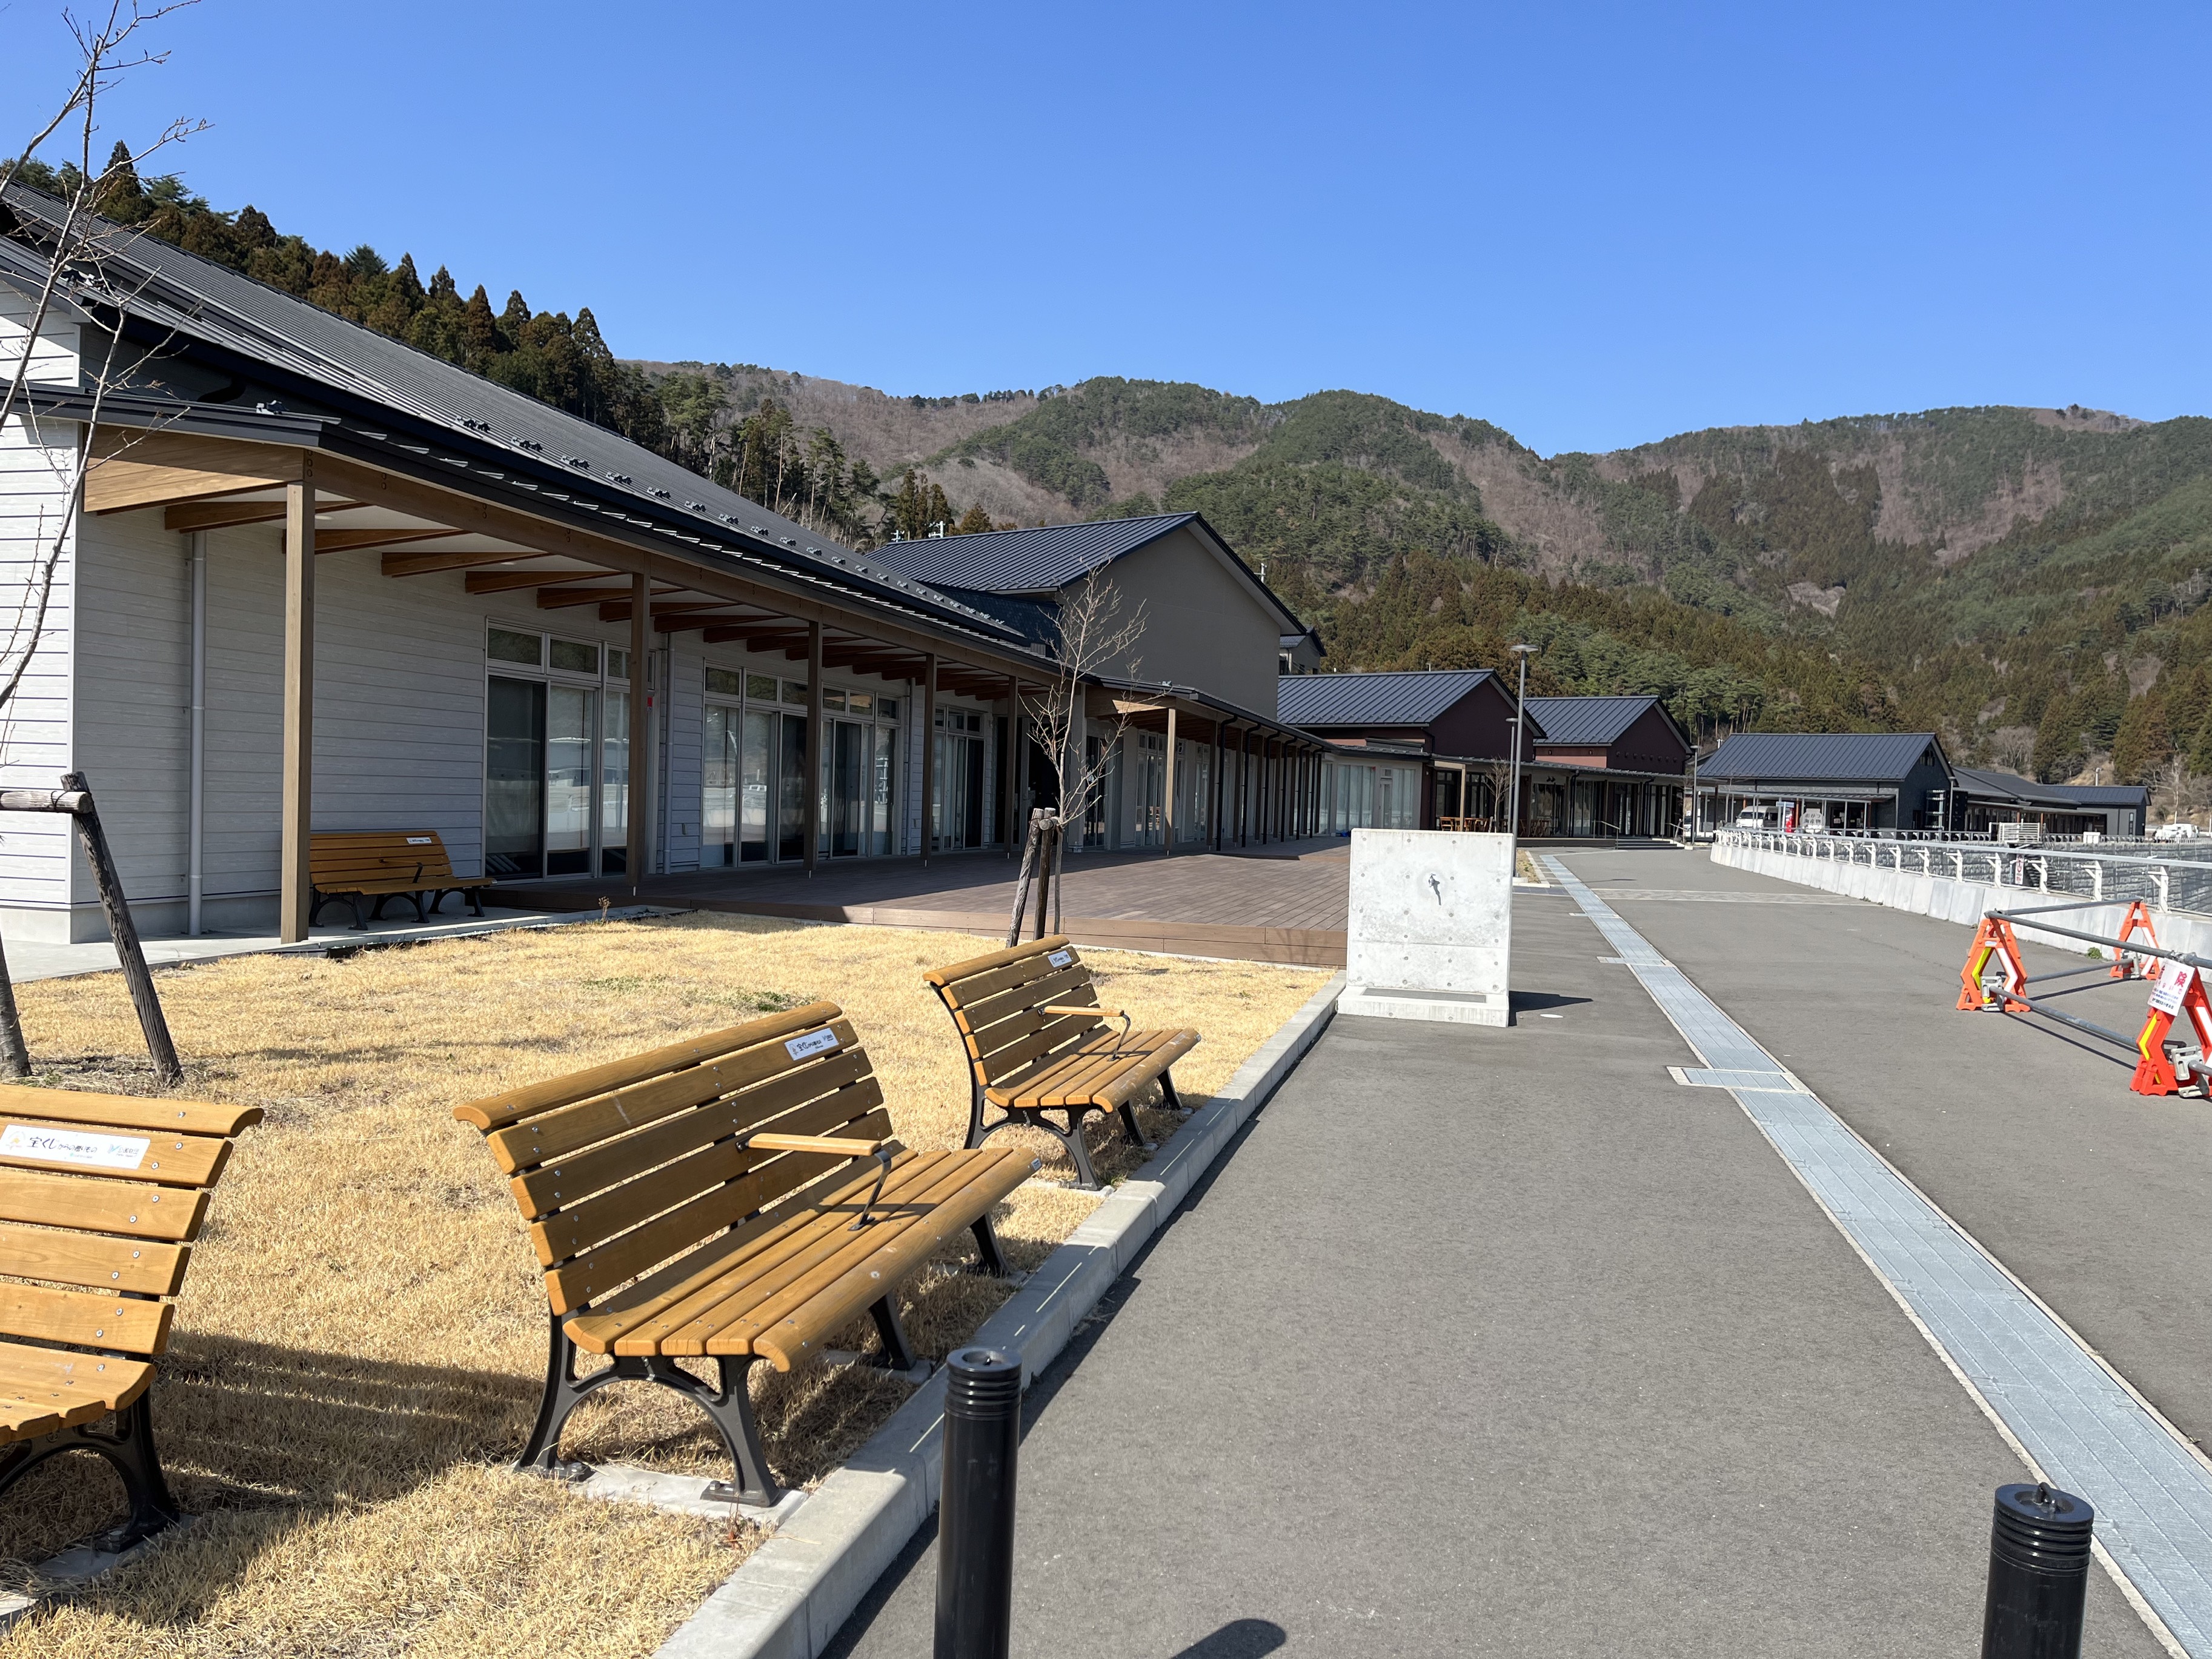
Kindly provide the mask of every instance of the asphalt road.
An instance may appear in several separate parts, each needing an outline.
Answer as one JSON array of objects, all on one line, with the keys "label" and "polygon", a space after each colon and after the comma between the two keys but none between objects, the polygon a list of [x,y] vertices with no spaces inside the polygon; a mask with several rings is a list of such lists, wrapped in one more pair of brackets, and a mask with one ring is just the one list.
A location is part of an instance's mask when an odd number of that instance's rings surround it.
[{"label": "asphalt road", "polygon": [[[1502,1031],[1341,1018],[1103,1308],[1101,1318],[1032,1390],[1021,1474],[1013,1650],[1134,1659],[1240,1659],[1246,1655],[1913,1655],[1977,1650],[1992,1488],[2022,1471],[1996,1433],[1727,1093],[1674,1085],[1664,1067],[1689,1055],[1644,993],[1564,900],[1530,896],[1516,904],[1516,1027]],[[830,1651],[915,1659],[930,1647],[936,1559],[927,1537],[888,1575]],[[2161,1651],[2101,1571],[2092,1575],[2088,1652],[2149,1658]]]},{"label": "asphalt road", "polygon": [[[2132,1055],[2042,1021],[1957,1012],[1960,969],[1972,935],[1967,928],[1857,902],[1812,906],[1793,902],[1804,889],[1713,864],[1702,851],[1569,854],[1563,861],[2016,1275],[2200,1446],[2212,1435],[2212,1374],[2206,1340],[2212,1325],[2212,1102],[2131,1094]],[[2065,1010],[2130,1036],[2142,1024],[2147,988],[2139,981],[2094,981],[2094,989],[2063,998]],[[1701,890],[1784,896],[1777,903],[1630,897],[1634,892]],[[2031,974],[2082,964],[2083,958],[2033,946],[2025,951]]]}]

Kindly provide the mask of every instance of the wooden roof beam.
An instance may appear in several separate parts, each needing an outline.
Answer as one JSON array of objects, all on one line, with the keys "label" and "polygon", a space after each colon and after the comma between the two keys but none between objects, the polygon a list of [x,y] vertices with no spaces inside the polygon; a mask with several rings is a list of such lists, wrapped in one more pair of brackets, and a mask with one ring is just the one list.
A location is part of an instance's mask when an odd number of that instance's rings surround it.
[{"label": "wooden roof beam", "polygon": [[465,590],[471,594],[486,594],[516,591],[533,587],[545,588],[549,584],[607,575],[613,573],[593,571],[472,571],[465,577]]},{"label": "wooden roof beam", "polygon": [[[192,532],[283,521],[286,513],[286,501],[213,501],[169,506],[164,512],[164,528],[173,532]],[[317,498],[317,516],[357,510],[369,505],[361,501]]]},{"label": "wooden roof beam", "polygon": [[437,539],[449,538],[463,532],[442,528],[417,529],[348,529],[319,530],[314,539],[317,555]]},{"label": "wooden roof beam", "polygon": [[[544,556],[543,551],[529,549],[519,549],[513,551],[434,553],[387,553],[383,556],[382,574],[388,577],[399,577],[505,565]],[[476,533],[463,530],[454,534]]]},{"label": "wooden roof beam", "polygon": [[[732,602],[720,599],[705,599],[653,605],[653,615],[657,618],[663,615],[673,616],[690,611],[727,610]],[[632,611],[631,602],[626,597],[621,603],[602,602],[599,607],[599,617],[602,622],[613,623],[629,620]]]},{"label": "wooden roof beam", "polygon": [[[618,586],[572,586],[574,577],[586,573],[558,573],[558,581],[540,585],[537,599],[538,609],[556,609],[608,603],[617,595],[623,601],[625,618],[631,589],[627,583]],[[679,591],[672,587],[662,587],[660,592]]]}]

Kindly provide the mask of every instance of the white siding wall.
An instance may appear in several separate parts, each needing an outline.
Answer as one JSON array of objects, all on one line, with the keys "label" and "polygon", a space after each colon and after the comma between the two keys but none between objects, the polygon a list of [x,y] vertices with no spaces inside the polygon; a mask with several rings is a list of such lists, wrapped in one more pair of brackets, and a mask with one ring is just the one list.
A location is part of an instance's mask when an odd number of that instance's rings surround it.
[{"label": "white siding wall", "polygon": [[[72,763],[70,623],[75,605],[76,548],[69,507],[75,481],[81,429],[73,423],[37,422],[19,415],[0,428],[0,674],[12,673],[27,649],[31,659],[15,696],[0,713],[0,785],[52,788]],[[70,897],[72,846],[70,822],[59,817],[11,813],[0,826],[0,905],[22,916],[15,927],[31,936],[58,936]],[[73,317],[52,309],[33,348],[30,380],[74,386],[79,381],[79,329]],[[0,287],[0,377],[12,377],[26,349],[34,301],[12,289]],[[48,599],[42,622],[36,617],[37,593],[43,585]],[[50,585],[44,577],[59,543]]]},{"label": "white siding wall", "polygon": [[[75,424],[33,422],[18,416],[0,430],[0,673],[12,673],[27,648],[31,658],[15,695],[0,713],[0,786],[52,788],[72,766],[71,626],[76,579],[75,538],[69,517],[80,429]],[[71,832],[66,817],[10,813],[0,825],[0,904],[19,917],[9,930],[33,938],[66,938],[64,920],[71,895]],[[43,622],[37,621],[37,593],[54,558]]]}]

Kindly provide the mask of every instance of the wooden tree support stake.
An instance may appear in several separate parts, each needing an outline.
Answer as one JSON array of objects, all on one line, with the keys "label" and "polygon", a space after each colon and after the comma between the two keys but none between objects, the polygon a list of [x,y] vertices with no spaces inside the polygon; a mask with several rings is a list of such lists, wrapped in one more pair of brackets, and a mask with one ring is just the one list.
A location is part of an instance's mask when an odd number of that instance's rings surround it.
[{"label": "wooden tree support stake", "polygon": [[[183,1081],[183,1072],[151,978],[134,921],[84,774],[64,774],[62,790],[0,789],[0,811],[65,812],[72,817],[89,865],[132,1000],[158,1077],[168,1087]],[[10,979],[0,954],[0,1061],[18,1076],[28,1076],[30,1068]]]}]

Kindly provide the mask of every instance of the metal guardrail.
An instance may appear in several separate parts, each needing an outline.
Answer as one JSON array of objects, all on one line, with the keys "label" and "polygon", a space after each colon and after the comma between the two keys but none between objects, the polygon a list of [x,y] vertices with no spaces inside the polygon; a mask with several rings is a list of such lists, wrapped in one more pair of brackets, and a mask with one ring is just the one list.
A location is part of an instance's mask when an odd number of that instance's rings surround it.
[{"label": "metal guardrail", "polygon": [[1717,832],[1717,841],[1811,860],[1937,876],[2098,903],[2144,902],[2160,910],[2212,914],[2212,844],[2175,843],[2157,852],[2107,851],[2075,845],[2004,846],[1987,841],[1752,831],[1727,828]]}]

